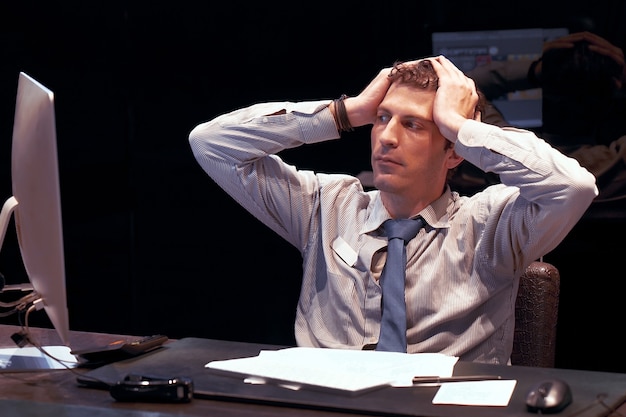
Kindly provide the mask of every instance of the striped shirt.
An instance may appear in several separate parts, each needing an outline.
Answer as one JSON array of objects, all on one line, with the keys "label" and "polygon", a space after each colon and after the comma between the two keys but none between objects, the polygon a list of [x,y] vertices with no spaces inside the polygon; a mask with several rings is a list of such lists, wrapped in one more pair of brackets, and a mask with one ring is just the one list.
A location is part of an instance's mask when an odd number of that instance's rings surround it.
[{"label": "striped shirt", "polygon": [[[594,177],[574,160],[560,153],[529,131],[497,127],[468,119],[459,132],[455,147],[458,154],[483,170],[499,174],[501,182],[471,196],[461,196],[448,188],[438,199],[419,213],[428,223],[407,246],[407,267],[406,290],[408,353],[437,352],[457,356],[463,360],[501,364],[509,363],[514,333],[514,310],[519,278],[528,264],[555,248],[579,220],[597,193]],[[381,289],[377,280],[381,268],[380,251],[386,247],[386,239],[381,232],[381,223],[390,218],[377,190],[365,191],[358,179],[350,175],[317,173],[290,165],[276,155],[283,149],[340,138],[328,106],[329,100],[309,102],[278,102],[258,104],[223,115],[194,127],[189,137],[191,148],[199,164],[217,184],[254,216],[297,248],[303,257],[303,275],[295,322],[295,335],[298,346],[359,349],[378,340],[381,315]]]}]

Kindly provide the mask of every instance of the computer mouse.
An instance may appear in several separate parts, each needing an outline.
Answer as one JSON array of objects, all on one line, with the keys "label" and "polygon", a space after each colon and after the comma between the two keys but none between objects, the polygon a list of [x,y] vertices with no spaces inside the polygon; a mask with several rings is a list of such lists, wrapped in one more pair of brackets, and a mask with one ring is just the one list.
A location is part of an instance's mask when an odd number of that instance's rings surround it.
[{"label": "computer mouse", "polygon": [[528,411],[546,413],[555,413],[560,411],[567,407],[573,400],[572,392],[570,386],[563,380],[556,378],[551,378],[540,381],[532,385],[527,394],[526,401]]}]

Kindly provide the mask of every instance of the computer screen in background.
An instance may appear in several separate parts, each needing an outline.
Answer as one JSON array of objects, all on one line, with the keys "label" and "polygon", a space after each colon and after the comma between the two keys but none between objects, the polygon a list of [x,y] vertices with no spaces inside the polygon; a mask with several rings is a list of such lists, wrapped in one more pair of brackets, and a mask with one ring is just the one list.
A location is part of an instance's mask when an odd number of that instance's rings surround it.
[{"label": "computer screen in background", "polygon": [[[548,40],[569,34],[568,28],[525,28],[517,29],[462,31],[436,31],[431,34],[432,51],[433,55],[444,55],[454,63],[458,68],[467,73],[477,66],[482,65],[495,61],[504,61],[524,59],[535,59],[541,56],[543,43]],[[491,101],[494,105],[512,125],[524,128],[538,128],[542,126],[542,110],[541,89],[535,89],[515,92]]]}]

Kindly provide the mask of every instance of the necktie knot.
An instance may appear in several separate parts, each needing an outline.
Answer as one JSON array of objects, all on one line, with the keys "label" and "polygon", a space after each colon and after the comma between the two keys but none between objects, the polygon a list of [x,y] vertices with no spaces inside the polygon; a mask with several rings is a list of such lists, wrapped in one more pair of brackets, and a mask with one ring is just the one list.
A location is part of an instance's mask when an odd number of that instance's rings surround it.
[{"label": "necktie knot", "polygon": [[403,239],[405,244],[416,236],[416,235],[423,226],[423,219],[420,217],[416,219],[392,219],[388,220],[383,223],[383,228],[389,240],[396,238]]}]

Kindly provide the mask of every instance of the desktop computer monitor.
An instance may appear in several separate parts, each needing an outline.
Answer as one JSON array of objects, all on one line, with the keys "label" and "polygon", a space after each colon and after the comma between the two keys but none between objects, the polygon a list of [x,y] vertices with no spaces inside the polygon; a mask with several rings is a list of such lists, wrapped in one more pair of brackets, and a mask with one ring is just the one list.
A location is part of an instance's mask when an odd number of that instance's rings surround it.
[{"label": "desktop computer monitor", "polygon": [[[0,215],[0,249],[8,226],[13,215],[20,252],[29,283],[32,288],[34,306],[45,309],[47,315],[64,345],[69,346],[69,321],[67,305],[59,175],[58,169],[56,128],[53,92],[24,72],[19,73],[12,142],[11,166],[12,194],[5,202]],[[0,292],[7,291],[7,285]]]}]

